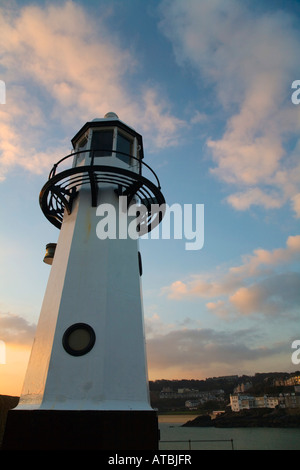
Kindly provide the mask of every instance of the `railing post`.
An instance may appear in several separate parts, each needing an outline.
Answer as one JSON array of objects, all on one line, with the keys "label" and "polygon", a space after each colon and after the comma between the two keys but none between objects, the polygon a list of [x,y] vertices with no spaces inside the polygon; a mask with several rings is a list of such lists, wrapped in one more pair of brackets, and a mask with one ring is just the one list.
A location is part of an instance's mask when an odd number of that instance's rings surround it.
[{"label": "railing post", "polygon": [[189,450],[191,450],[191,440],[190,439],[188,440],[189,446]]}]

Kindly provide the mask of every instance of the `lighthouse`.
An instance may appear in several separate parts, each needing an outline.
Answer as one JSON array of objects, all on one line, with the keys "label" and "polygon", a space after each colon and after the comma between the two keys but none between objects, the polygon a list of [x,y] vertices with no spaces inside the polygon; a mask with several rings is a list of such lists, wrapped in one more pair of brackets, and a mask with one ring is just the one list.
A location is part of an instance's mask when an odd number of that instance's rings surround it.
[{"label": "lighthouse", "polygon": [[[164,199],[157,175],[144,161],[142,136],[113,113],[107,113],[104,118],[98,118],[86,123],[71,140],[74,151],[55,163],[40,193],[39,202],[45,217],[60,230],[57,243],[48,243],[44,260],[51,268],[19,404],[9,412],[3,443],[3,449],[54,449],[102,450],[157,449],[159,437],[157,414],[150,406],[146,355],[141,280],[142,274],[142,258],[139,248],[139,237],[159,224],[163,216]],[[136,221],[136,236],[132,235],[132,225]]]}]

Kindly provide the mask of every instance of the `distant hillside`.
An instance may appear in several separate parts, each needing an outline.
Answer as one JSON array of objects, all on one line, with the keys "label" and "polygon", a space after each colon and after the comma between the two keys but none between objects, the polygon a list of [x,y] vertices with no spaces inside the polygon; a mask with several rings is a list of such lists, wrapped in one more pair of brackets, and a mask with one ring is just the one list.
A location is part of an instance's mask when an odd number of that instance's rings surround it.
[{"label": "distant hillside", "polygon": [[8,410],[9,410],[16,407],[19,401],[19,397],[3,395],[0,395],[0,445],[1,447],[6,420]]},{"label": "distant hillside", "polygon": [[[274,388],[274,381],[281,379],[283,380],[293,376],[300,375],[300,371],[294,371],[293,373],[285,372],[254,373],[256,375],[240,375],[242,376],[235,375],[231,376],[211,377],[204,380],[188,379],[173,380],[161,379],[149,382],[150,391],[159,392],[164,388],[170,388],[175,391],[180,388],[184,388],[195,389],[201,391],[209,391],[215,389],[223,389],[225,393],[232,393],[234,388],[235,387],[240,384],[250,382],[252,385],[252,393],[262,394],[266,393],[270,393],[270,388]],[[276,387],[277,391],[281,391]],[[286,386],[285,389],[287,391]]]}]

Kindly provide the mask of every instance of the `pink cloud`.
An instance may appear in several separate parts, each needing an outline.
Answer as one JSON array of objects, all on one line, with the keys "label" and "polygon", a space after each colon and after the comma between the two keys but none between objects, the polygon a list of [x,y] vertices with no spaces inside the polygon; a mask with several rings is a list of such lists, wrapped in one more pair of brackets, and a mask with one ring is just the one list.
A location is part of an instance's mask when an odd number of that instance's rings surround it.
[{"label": "pink cloud", "polygon": [[[300,46],[300,37],[298,28],[292,15],[275,9],[262,11],[258,14],[246,3],[235,0],[197,1],[165,0],[163,3],[161,29],[172,42],[178,63],[183,66],[190,65],[199,75],[199,79],[215,88],[215,100],[222,106],[227,116],[225,130],[220,138],[208,138],[207,143],[215,166],[210,170],[216,177],[227,184],[230,192],[226,201],[238,210],[245,210],[255,205],[270,209],[279,208],[289,201],[293,203],[291,207],[299,214],[296,196],[299,192],[300,182],[300,168],[298,154],[300,123],[299,116],[300,108],[291,104],[290,87],[298,72],[296,57]],[[290,137],[298,141],[293,150],[293,146],[287,151]]]},{"label": "pink cloud", "polygon": [[300,257],[300,235],[296,235],[294,236],[289,236],[286,242],[286,247],[272,250],[258,249],[253,250],[253,254],[244,256],[242,265],[235,267],[231,267],[229,271],[233,274],[239,275],[246,278],[247,277],[259,275],[260,273],[265,267],[272,266],[282,265]]},{"label": "pink cloud", "polygon": [[263,297],[263,292],[259,288],[257,289],[242,287],[236,291],[233,295],[229,297],[229,301],[237,308],[237,310],[243,314],[250,314],[254,311],[257,311],[262,301]]},{"label": "pink cloud", "polygon": [[55,161],[55,154],[60,158],[70,150],[69,140],[73,136],[68,134],[67,139],[60,137],[72,129],[77,130],[83,123],[96,117],[102,117],[107,111],[115,111],[124,120],[141,132],[155,149],[176,144],[179,129],[184,126],[184,122],[172,115],[168,101],[153,87],[144,86],[139,90],[135,89],[134,95],[127,86],[127,76],[132,76],[137,66],[134,54],[119,43],[116,33],[108,31],[105,24],[105,9],[102,17],[96,19],[84,11],[83,7],[71,1],[57,4],[49,4],[45,7],[32,5],[16,10],[8,6],[0,8],[0,28],[5,41],[1,41],[0,50],[1,64],[5,72],[5,81],[7,85],[7,104],[1,108],[0,121],[0,178],[4,178],[7,172],[15,165],[21,166],[34,173],[42,171]]},{"label": "pink cloud", "polygon": [[300,257],[300,235],[288,236],[285,248],[278,248],[273,250],[255,249],[252,254],[243,256],[242,263],[238,266],[231,267],[226,271],[217,270],[214,272],[195,275],[186,280],[178,280],[161,290],[171,300],[200,299],[207,299],[206,307],[208,311],[222,318],[232,317],[238,314],[249,315],[253,313],[272,314],[277,315],[280,311],[293,310],[298,301],[299,279],[297,274],[289,271],[282,272],[288,263],[297,261]]}]

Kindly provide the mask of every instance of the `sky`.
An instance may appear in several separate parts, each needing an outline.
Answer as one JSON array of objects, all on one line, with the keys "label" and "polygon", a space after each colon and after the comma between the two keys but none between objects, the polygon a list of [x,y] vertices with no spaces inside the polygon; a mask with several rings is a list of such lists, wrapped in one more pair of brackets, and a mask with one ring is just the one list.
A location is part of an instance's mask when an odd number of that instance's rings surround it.
[{"label": "sky", "polygon": [[71,139],[86,122],[112,111],[143,136],[145,160],[158,175],[167,204],[204,205],[204,244],[200,250],[187,250],[184,239],[141,239],[140,246],[143,262],[142,280],[149,379],[202,379],[215,376],[277,371],[294,372],[300,367],[292,362],[292,342],[300,339],[299,307],[300,301],[300,159],[300,107],[292,101],[292,83],[300,78],[300,1],[179,0],[0,1],[0,78],[6,85],[6,100],[0,107],[0,334],[2,356],[0,367],[0,394],[20,395],[50,268],[42,262],[46,243],[57,241],[59,231],[46,220],[39,206],[38,197],[53,164],[71,151]]}]

